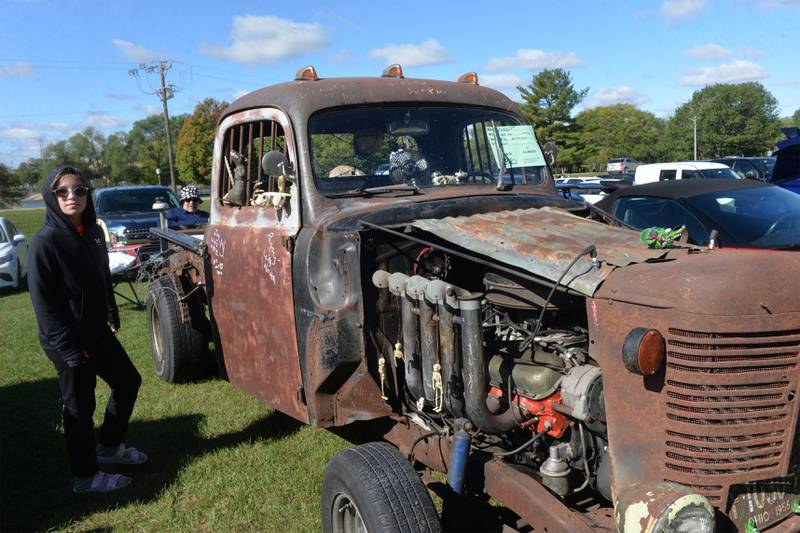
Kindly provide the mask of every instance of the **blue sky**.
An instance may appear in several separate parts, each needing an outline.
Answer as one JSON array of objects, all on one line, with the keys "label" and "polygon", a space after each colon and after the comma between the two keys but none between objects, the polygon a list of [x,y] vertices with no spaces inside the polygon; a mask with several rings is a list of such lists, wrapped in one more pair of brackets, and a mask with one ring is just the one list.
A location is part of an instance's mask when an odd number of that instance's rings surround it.
[{"label": "blue sky", "polygon": [[322,77],[378,75],[387,64],[401,62],[407,77],[453,80],[465,71],[478,71],[480,82],[519,99],[514,86],[527,83],[542,68],[563,67],[571,72],[576,88],[589,87],[589,95],[578,109],[621,102],[631,103],[665,118],[703,85],[719,82],[760,81],[777,98],[782,117],[800,108],[800,0],[674,0],[551,2],[528,0],[523,2],[407,0],[403,2],[360,1],[330,2],[297,0],[293,2],[149,0],[1,0],[0,7],[3,35],[0,51],[0,162],[13,166],[39,153],[41,146],[92,126],[106,133],[129,129],[133,121],[161,111],[159,99],[147,93],[156,77],[133,79],[127,71],[141,63],[167,58],[175,62],[167,78],[180,89],[169,103],[171,114],[188,113],[206,96],[229,101],[259,87],[292,79],[297,68],[312,63]]}]

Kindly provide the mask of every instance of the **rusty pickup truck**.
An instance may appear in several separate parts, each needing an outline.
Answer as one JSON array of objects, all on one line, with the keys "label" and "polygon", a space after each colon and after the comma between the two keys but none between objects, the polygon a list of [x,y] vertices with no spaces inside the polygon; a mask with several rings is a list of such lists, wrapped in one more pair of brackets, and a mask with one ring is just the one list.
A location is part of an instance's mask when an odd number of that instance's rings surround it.
[{"label": "rusty pickup truck", "polygon": [[210,223],[201,242],[167,230],[158,232],[165,246],[147,300],[155,373],[170,382],[194,379],[215,360],[230,383],[302,422],[328,428],[371,420],[384,429],[380,440],[342,451],[329,462],[322,487],[322,518],[325,531],[435,531],[443,527],[422,478],[443,485],[445,529],[477,500],[500,502],[513,527],[531,531],[615,531],[628,532],[797,531],[800,527],[798,418],[800,383],[800,285],[784,283],[800,270],[800,254],[678,246],[667,250],[650,249],[619,221],[597,221],[588,207],[557,196],[550,168],[552,153],[542,149],[534,130],[516,104],[499,92],[480,86],[473,72],[453,82],[406,78],[397,64],[375,77],[321,79],[311,66],[299,70],[295,80],[248,93],[226,109],[215,134]]}]

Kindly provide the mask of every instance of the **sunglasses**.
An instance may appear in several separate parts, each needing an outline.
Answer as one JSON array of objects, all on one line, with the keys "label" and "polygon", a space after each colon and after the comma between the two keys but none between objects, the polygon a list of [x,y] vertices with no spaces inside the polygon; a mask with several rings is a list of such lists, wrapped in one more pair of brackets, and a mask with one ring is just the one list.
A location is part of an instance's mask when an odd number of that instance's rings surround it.
[{"label": "sunglasses", "polygon": [[189,202],[194,203],[199,203],[201,199],[197,198],[189,198],[182,201],[185,203]]},{"label": "sunglasses", "polygon": [[64,199],[68,198],[71,191],[76,197],[82,197],[86,196],[89,191],[89,187],[81,185],[72,188],[64,187],[60,187],[51,191],[59,198]]}]

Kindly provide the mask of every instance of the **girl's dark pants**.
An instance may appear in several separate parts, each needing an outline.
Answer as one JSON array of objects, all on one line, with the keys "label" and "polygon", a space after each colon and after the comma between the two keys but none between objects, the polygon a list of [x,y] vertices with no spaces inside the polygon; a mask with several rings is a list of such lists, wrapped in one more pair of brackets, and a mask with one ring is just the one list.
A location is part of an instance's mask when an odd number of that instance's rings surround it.
[{"label": "girl's dark pants", "polygon": [[111,394],[106,407],[104,420],[96,439],[101,445],[110,447],[119,445],[124,438],[141,383],[141,376],[132,363],[124,349],[111,331],[104,328],[100,334],[95,346],[87,350],[90,356],[81,366],[69,367],[60,357],[47,353],[55,366],[64,406],[64,430],[72,474],[77,477],[89,477],[97,471],[96,444],[93,422],[93,415],[96,407],[95,396],[96,376],[100,376],[111,388]]}]

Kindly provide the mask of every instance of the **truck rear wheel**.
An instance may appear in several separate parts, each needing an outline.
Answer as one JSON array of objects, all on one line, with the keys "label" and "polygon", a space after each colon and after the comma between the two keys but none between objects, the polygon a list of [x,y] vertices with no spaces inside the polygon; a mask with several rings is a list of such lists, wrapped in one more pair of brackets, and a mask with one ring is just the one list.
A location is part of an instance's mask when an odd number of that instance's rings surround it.
[{"label": "truck rear wheel", "polygon": [[440,532],[440,523],[430,495],[409,462],[391,444],[372,442],[339,452],[329,463],[326,470],[321,494],[323,529],[326,533],[389,532]]},{"label": "truck rear wheel", "polygon": [[162,379],[170,383],[180,383],[201,377],[208,372],[209,354],[208,322],[202,311],[202,304],[196,299],[191,299],[186,303],[189,321],[184,324],[181,319],[181,305],[172,278],[164,276],[155,280],[149,286],[146,304],[153,361],[155,373]]}]

